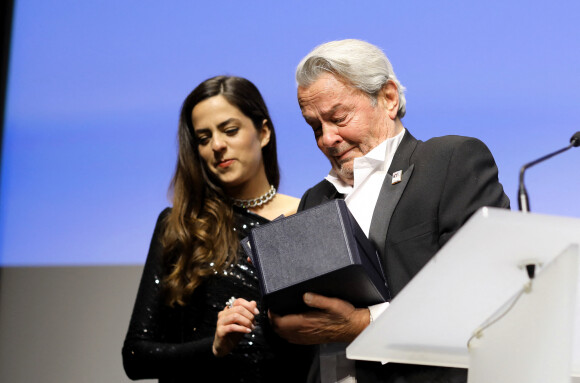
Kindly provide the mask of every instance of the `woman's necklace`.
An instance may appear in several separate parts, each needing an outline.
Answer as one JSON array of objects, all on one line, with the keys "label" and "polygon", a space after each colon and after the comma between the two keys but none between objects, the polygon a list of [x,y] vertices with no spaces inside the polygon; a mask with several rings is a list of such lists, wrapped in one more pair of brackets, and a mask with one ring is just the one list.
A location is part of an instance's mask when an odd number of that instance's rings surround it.
[{"label": "woman's necklace", "polygon": [[250,208],[259,207],[265,204],[273,199],[277,192],[275,187],[271,184],[269,191],[263,195],[259,197],[252,199],[245,200],[241,199],[232,199],[234,205],[243,208]]}]

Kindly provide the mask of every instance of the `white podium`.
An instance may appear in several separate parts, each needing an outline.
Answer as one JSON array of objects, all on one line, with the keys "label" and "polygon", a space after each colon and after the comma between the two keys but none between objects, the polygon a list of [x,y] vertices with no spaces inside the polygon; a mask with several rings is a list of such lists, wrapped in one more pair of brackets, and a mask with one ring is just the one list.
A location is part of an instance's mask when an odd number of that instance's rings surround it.
[{"label": "white podium", "polygon": [[[383,314],[355,339],[347,349],[347,357],[351,359],[469,368],[468,383],[497,382],[570,382],[572,376],[580,376],[580,293],[579,276],[580,219],[515,212],[494,208],[482,208],[472,216],[462,228],[397,296]],[[536,264],[535,279],[530,280],[526,271],[527,264]]]}]

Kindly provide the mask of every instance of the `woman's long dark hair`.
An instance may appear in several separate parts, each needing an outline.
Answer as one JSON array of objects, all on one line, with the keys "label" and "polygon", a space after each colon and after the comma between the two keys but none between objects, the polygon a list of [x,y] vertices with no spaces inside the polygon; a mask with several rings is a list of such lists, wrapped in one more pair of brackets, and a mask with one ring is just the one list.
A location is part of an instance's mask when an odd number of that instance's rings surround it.
[{"label": "woman's long dark hair", "polygon": [[177,163],[170,189],[174,206],[166,219],[166,228],[162,238],[165,254],[165,265],[167,269],[167,276],[164,281],[168,305],[183,304],[205,277],[224,270],[230,264],[236,260],[239,245],[237,236],[233,230],[233,209],[219,182],[211,175],[200,155],[192,121],[192,111],[197,104],[213,96],[221,95],[252,121],[256,129],[260,132],[264,119],[270,130],[270,140],[262,149],[262,156],[268,181],[278,189],[280,177],[277,158],[275,130],[266,105],[259,91],[253,83],[244,78],[227,76],[217,76],[204,81],[189,94],[182,105],[178,130],[179,151]]}]

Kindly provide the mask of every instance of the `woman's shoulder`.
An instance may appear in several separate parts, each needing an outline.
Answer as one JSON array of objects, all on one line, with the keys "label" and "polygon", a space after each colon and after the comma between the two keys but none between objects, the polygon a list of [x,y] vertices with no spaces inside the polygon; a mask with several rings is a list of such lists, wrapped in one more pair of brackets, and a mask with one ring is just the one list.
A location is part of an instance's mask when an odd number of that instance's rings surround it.
[{"label": "woman's shoulder", "polygon": [[158,220],[161,220],[166,218],[172,211],[172,207],[166,207],[159,213],[158,218]]},{"label": "woman's shoulder", "polygon": [[165,225],[169,215],[171,214],[172,210],[172,208],[170,207],[166,207],[158,214],[156,223],[156,227],[161,227]]}]

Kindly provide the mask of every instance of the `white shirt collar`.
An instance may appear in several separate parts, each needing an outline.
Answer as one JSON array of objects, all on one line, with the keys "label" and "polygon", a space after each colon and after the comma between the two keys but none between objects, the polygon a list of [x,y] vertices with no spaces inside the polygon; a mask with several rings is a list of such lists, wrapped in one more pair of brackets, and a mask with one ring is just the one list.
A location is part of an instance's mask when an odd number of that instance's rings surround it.
[{"label": "white shirt collar", "polygon": [[[364,170],[364,173],[368,175],[374,171],[387,171],[391,163],[395,153],[403,137],[406,130],[404,127],[401,132],[395,136],[387,139],[382,142],[365,155],[354,159],[353,169],[355,174],[355,182],[354,189],[359,183],[357,177],[358,173]],[[325,178],[327,180],[334,185],[338,192],[347,195],[351,193],[354,188],[341,180],[332,168],[329,173]]]}]

